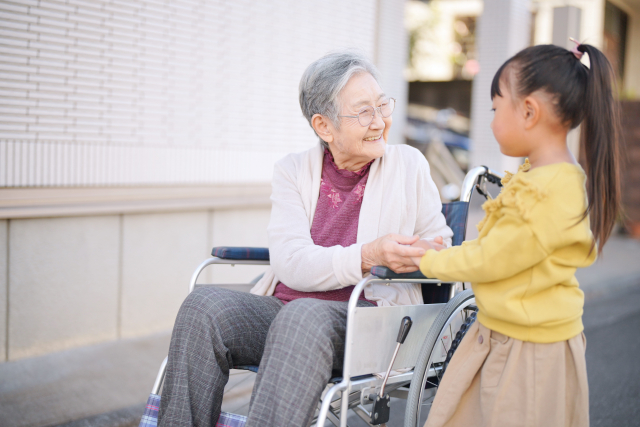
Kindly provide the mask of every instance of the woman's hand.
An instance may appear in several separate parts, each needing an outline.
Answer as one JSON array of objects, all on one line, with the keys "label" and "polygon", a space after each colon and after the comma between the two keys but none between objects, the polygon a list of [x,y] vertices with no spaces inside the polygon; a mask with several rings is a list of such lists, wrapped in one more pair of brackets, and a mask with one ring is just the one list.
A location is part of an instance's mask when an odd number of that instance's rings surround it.
[{"label": "woman's hand", "polygon": [[[412,247],[425,249],[425,253],[427,249],[428,250],[433,249],[437,251],[441,251],[442,249],[446,249],[442,236],[438,236],[433,239],[422,239],[418,240],[411,245]],[[419,267],[422,256],[418,257],[412,257],[413,263]]]},{"label": "woman's hand", "polygon": [[362,246],[362,272],[369,272],[372,267],[378,265],[387,267],[397,273],[405,273],[417,271],[419,269],[412,260],[412,257],[420,258],[426,251],[421,247],[414,247],[410,246],[419,241],[419,236],[406,236],[395,234],[388,234]]}]

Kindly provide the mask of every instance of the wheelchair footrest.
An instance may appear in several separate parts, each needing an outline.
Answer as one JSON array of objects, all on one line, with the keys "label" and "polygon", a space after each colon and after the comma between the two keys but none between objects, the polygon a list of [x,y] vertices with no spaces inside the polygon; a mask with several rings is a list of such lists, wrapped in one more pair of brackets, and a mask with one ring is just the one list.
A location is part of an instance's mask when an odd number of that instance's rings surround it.
[{"label": "wheelchair footrest", "polygon": [[373,407],[371,413],[371,425],[378,425],[383,424],[388,422],[390,417],[390,397],[388,393],[384,397],[376,396],[374,402]]}]

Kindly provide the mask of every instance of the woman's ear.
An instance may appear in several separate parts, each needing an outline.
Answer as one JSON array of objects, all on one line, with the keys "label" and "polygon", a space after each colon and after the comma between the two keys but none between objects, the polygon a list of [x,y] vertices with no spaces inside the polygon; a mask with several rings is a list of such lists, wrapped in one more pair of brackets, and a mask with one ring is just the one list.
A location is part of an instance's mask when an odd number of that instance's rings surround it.
[{"label": "woman's ear", "polygon": [[334,139],[332,132],[333,128],[330,123],[325,117],[320,114],[316,114],[312,116],[311,123],[312,127],[321,139],[328,143],[332,143]]},{"label": "woman's ear", "polygon": [[527,96],[523,101],[523,106],[524,124],[526,130],[530,130],[539,122],[541,113],[541,106],[539,100],[531,96]]}]

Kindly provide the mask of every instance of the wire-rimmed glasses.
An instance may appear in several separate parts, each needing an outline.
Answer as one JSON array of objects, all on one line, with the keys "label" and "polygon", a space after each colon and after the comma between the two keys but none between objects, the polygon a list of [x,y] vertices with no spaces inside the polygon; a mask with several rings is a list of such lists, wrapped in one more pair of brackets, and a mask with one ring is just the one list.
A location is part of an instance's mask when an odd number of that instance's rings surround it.
[{"label": "wire-rimmed glasses", "polygon": [[361,126],[366,127],[370,125],[373,120],[375,115],[375,112],[377,109],[381,116],[385,118],[390,116],[392,114],[395,107],[395,98],[386,98],[379,107],[367,106],[360,110],[357,116],[339,115],[339,117],[357,118]]}]

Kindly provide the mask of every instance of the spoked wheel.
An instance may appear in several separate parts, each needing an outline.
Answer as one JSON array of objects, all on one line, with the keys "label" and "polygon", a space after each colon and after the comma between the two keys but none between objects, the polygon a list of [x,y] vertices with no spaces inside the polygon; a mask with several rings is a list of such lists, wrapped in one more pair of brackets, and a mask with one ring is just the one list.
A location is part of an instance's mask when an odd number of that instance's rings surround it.
[{"label": "spoked wheel", "polygon": [[457,347],[471,324],[475,321],[477,309],[473,292],[467,289],[455,296],[447,303],[434,322],[428,333],[417,361],[407,400],[404,427],[422,427],[425,421],[436,393],[443,374]]}]

